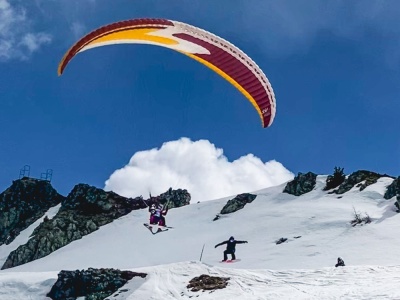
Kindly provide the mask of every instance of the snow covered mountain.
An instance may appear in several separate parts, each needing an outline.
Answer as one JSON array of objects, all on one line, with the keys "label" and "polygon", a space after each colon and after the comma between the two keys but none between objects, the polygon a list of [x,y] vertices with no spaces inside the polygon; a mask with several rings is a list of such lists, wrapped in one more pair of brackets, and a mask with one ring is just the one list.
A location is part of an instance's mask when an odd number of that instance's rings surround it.
[{"label": "snow covered mountain", "polygon": [[[174,227],[163,233],[152,235],[142,224],[148,221],[148,210],[136,210],[42,258],[20,266],[0,271],[0,299],[51,299],[45,296],[56,281],[59,271],[93,268],[111,268],[148,273],[146,278],[135,278],[108,299],[340,299],[400,299],[400,291],[396,288],[400,278],[400,261],[398,257],[400,237],[397,233],[400,222],[393,199],[384,199],[384,195],[393,178],[383,177],[361,191],[358,185],[343,194],[330,193],[323,190],[327,177],[318,175],[316,184],[312,191],[297,197],[283,192],[285,184],[251,193],[257,195],[255,200],[236,212],[220,216],[218,220],[212,221],[231,197],[198,203],[170,210],[167,216],[167,225]],[[192,278],[203,274],[230,278],[225,289],[195,292],[188,289],[187,285]],[[213,248],[216,244],[228,239],[232,235],[238,240],[247,240],[248,244],[239,244],[236,248],[236,256],[241,260],[232,264],[220,263],[224,247]],[[21,233],[11,244],[0,246],[0,263],[3,264],[9,252],[24,244],[41,221],[37,221]],[[350,223],[355,218],[355,211],[370,218],[371,223],[354,226]],[[334,268],[338,256],[344,259],[346,267]],[[58,210],[59,206],[50,209],[47,214],[51,218]],[[276,243],[280,238],[288,239],[281,243]]]}]

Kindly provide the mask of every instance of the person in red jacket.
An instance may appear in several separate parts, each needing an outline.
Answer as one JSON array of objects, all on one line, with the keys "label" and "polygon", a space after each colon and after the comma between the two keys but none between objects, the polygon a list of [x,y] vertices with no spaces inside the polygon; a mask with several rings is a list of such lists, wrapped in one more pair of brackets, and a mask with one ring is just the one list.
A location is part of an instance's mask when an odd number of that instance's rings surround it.
[{"label": "person in red jacket", "polygon": [[223,261],[226,261],[227,259],[227,255],[230,254],[231,254],[232,258],[232,260],[236,260],[235,251],[236,244],[238,244],[249,243],[246,241],[236,241],[232,235],[229,239],[216,245],[215,244],[215,248],[224,244],[227,244],[226,250],[224,252],[224,257]]}]

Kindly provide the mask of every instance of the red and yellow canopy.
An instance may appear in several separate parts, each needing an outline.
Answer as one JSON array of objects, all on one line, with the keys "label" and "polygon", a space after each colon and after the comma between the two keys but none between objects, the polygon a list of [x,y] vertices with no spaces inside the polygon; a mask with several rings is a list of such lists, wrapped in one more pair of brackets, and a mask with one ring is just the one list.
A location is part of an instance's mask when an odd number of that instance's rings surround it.
[{"label": "red and yellow canopy", "polygon": [[178,51],[194,59],[213,70],[232,84],[250,101],[257,111],[262,121],[262,126],[267,127],[271,125],[275,116],[276,108],[275,96],[272,88],[266,76],[256,63],[242,51],[224,39],[202,29],[180,22],[163,19],[134,19],[106,25],[86,35],[68,50],[61,61],[58,68],[58,74],[61,75],[67,65],[77,53],[96,47],[108,45],[132,43],[157,45]]}]

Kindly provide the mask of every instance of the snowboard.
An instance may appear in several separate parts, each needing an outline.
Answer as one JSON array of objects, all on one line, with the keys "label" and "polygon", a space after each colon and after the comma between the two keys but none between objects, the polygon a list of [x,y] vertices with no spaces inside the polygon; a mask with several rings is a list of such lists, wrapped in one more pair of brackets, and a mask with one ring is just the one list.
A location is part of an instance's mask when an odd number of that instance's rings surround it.
[{"label": "snowboard", "polygon": [[232,260],[220,261],[220,263],[233,263],[241,261],[241,259],[234,259],[236,260]]},{"label": "snowboard", "polygon": [[165,227],[157,225],[151,225],[147,223],[142,224],[154,235],[158,233],[164,232],[170,230],[168,229],[173,227]]}]

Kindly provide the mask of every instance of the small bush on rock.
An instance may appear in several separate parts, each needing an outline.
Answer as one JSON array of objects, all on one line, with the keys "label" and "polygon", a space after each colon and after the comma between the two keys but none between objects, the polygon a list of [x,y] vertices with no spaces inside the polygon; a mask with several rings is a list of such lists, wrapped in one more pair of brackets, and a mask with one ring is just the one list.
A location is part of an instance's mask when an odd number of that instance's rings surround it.
[{"label": "small bush on rock", "polygon": [[324,188],[325,191],[328,190],[332,189],[337,187],[344,182],[345,179],[344,168],[336,167],[335,166],[333,175],[329,175],[326,181],[326,185]]}]

